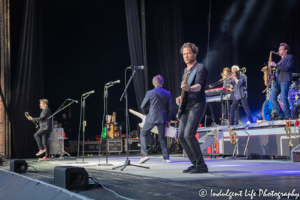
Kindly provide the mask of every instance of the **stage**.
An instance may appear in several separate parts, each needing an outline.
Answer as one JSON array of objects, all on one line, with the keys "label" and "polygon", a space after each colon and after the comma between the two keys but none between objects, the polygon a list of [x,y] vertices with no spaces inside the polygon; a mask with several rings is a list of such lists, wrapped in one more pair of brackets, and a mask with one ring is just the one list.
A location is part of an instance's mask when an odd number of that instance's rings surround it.
[{"label": "stage", "polygon": [[[150,170],[132,166],[125,167],[124,171],[116,170],[112,170],[112,168],[123,164],[126,159],[125,155],[120,157],[113,155],[109,156],[108,162],[114,166],[98,166],[99,162],[99,158],[85,158],[86,164],[76,164],[75,161],[36,161],[36,159],[26,159],[29,165],[35,167],[37,172],[31,167],[29,167],[27,173],[22,175],[50,184],[54,184],[54,166],[77,166],[84,167],[91,177],[97,178],[106,188],[112,190],[121,195],[131,199],[195,199],[202,198],[198,195],[203,195],[207,192],[205,199],[229,199],[229,193],[226,194],[227,190],[241,196],[232,197],[232,199],[251,199],[250,193],[257,193],[252,199],[271,199],[270,192],[291,192],[295,189],[294,194],[299,193],[300,183],[300,163],[286,160],[253,160],[222,158],[215,158],[205,157],[206,163],[209,169],[209,173],[201,174],[190,174],[182,173],[182,171],[191,165],[187,158],[182,157],[182,155],[174,154],[171,157],[171,163],[162,163],[163,159],[161,155],[150,156],[150,161],[140,165],[150,167]],[[91,190],[79,191],[72,191],[92,199],[120,199],[120,197],[102,187],[97,187]],[[137,165],[140,157],[136,156],[130,157],[131,163]],[[0,168],[3,170],[9,170],[9,164],[5,164]],[[100,163],[105,164],[105,158],[101,156]],[[273,199],[277,198],[273,194]]]}]

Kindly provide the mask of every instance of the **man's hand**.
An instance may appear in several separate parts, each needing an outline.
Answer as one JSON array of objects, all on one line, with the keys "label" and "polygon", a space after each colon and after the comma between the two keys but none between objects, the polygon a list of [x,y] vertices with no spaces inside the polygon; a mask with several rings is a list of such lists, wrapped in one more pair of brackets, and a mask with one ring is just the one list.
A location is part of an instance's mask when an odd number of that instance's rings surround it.
[{"label": "man's hand", "polygon": [[168,123],[167,121],[166,126],[168,129],[171,125],[171,123],[169,122]]},{"label": "man's hand", "polygon": [[27,119],[32,121],[34,119],[30,116],[28,116]]},{"label": "man's hand", "polygon": [[276,63],[272,61],[269,61],[268,64],[273,67],[276,67]]},{"label": "man's hand", "polygon": [[180,96],[176,98],[176,103],[179,107],[180,103],[181,96]]},{"label": "man's hand", "polygon": [[187,83],[181,82],[181,88],[186,91],[188,92],[190,88],[189,84]]}]

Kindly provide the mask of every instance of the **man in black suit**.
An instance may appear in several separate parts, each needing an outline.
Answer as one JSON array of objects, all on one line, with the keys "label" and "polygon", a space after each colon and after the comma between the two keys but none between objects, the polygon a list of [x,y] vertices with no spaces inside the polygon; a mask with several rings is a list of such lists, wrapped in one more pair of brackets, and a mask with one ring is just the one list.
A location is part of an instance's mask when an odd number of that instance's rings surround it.
[{"label": "man in black suit", "polygon": [[[285,43],[281,43],[279,47],[278,54],[280,57],[281,55],[281,59],[277,64],[271,60],[268,64],[276,69],[275,74],[275,81],[273,86],[271,95],[270,99],[273,105],[276,112],[279,116],[279,119],[288,119],[292,116],[290,116],[290,111],[288,99],[289,88],[292,82],[292,74],[294,62],[294,59],[292,55],[288,54],[287,54],[289,50],[289,46]],[[281,93],[284,110],[284,113],[282,110],[277,100],[277,96]]]},{"label": "man in black suit", "polygon": [[41,109],[42,109],[40,116],[41,117],[33,118],[30,116],[29,115],[28,120],[37,121],[39,121],[40,130],[34,134],[34,139],[35,137],[38,146],[40,150],[36,155],[37,156],[39,156],[45,153],[45,156],[39,160],[49,160],[49,154],[48,147],[47,143],[50,132],[51,134],[52,128],[52,119],[47,119],[51,116],[51,112],[49,108],[48,107],[48,100],[46,99],[41,99],[39,104]]},{"label": "man in black suit", "polygon": [[163,156],[164,162],[170,162],[169,155],[165,138],[165,128],[170,126],[170,122],[172,118],[174,108],[170,92],[162,88],[163,84],[163,79],[159,74],[153,78],[153,84],[155,88],[152,90],[148,91],[143,101],[141,106],[142,110],[147,116],[142,130],[140,135],[141,153],[142,158],[140,159],[139,163],[144,163],[150,159],[147,156],[147,150],[146,148],[147,144],[146,140],[147,136],[151,131],[154,126],[156,126],[158,130],[158,137],[160,144]]},{"label": "man in black suit", "polygon": [[[187,169],[182,171],[185,173],[208,173],[208,169],[203,158],[199,143],[195,136],[197,132],[197,129],[205,113],[206,109],[206,99],[205,94],[206,78],[208,73],[205,65],[196,61],[198,51],[198,47],[192,43],[185,43],[182,47],[180,51],[187,66],[184,70],[184,74],[182,80],[184,80],[186,72],[188,73],[187,78],[187,83],[182,81],[181,85],[181,89],[185,92],[186,97],[185,106],[181,106],[182,110],[182,114],[180,118],[179,125],[179,135],[178,135],[180,143],[181,144],[189,159],[193,165]],[[181,97],[176,97],[176,104],[178,105],[185,102],[180,102]]]}]

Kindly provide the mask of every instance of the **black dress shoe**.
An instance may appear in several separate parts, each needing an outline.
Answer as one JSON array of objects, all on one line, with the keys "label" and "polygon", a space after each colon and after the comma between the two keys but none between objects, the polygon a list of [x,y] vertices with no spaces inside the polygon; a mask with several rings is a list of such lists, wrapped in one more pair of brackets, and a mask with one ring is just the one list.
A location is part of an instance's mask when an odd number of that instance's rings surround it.
[{"label": "black dress shoe", "polygon": [[188,173],[196,167],[196,165],[195,167],[194,165],[189,167],[185,170],[183,170],[183,173]]},{"label": "black dress shoe", "polygon": [[206,167],[201,167],[203,168],[197,167],[193,168],[195,169],[190,170],[189,174],[190,172],[190,174],[201,173],[208,173],[208,168]]}]

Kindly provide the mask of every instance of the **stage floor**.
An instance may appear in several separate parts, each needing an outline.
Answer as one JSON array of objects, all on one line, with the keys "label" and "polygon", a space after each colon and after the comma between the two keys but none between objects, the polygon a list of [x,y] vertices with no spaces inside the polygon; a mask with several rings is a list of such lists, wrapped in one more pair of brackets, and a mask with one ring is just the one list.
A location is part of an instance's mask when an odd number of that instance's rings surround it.
[{"label": "stage floor", "polygon": [[[123,196],[133,199],[199,199],[201,195],[207,193],[205,199],[230,199],[228,191],[235,192],[236,197],[232,197],[232,199],[251,199],[251,193],[254,199],[275,199],[278,197],[271,191],[278,192],[287,192],[298,194],[300,199],[300,163],[288,161],[276,160],[235,160],[222,158],[218,159],[204,158],[209,169],[209,173],[203,174],[185,174],[181,172],[191,165],[186,157],[185,159],[179,155],[171,155],[171,163],[163,163],[163,156],[150,156],[150,161],[140,165],[150,167],[150,170],[132,166],[125,167],[124,171],[114,170],[111,168],[124,164],[126,157],[109,156],[108,163],[114,166],[98,166],[99,158],[85,158],[86,164],[76,164],[75,161],[46,161],[36,162],[35,159],[26,159],[29,165],[36,168],[38,172],[34,173],[34,169],[30,167],[27,173],[23,175],[53,184],[54,171],[53,168],[59,165],[68,165],[85,167],[90,177],[95,177],[105,186]],[[100,187],[94,189],[85,191],[76,191],[80,194],[95,199],[121,199],[111,192]],[[138,165],[139,157],[129,157],[132,164]],[[0,168],[9,170],[9,165],[5,164]],[[106,163],[105,157],[101,157],[100,164]],[[289,199],[295,199],[295,197],[290,196]],[[288,198],[283,196],[280,198]]]}]

